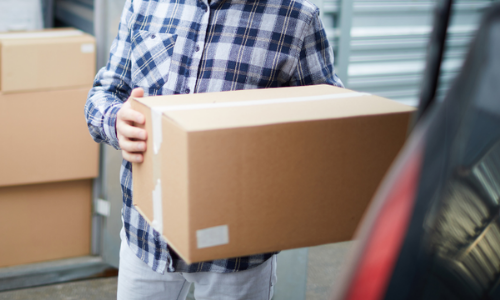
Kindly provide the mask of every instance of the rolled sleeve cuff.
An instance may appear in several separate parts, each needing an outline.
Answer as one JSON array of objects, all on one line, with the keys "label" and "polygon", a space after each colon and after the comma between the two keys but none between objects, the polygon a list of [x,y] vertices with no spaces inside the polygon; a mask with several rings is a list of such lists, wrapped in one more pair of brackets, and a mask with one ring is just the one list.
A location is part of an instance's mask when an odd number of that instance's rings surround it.
[{"label": "rolled sleeve cuff", "polygon": [[109,144],[113,147],[118,150],[121,150],[119,146],[119,144],[116,132],[116,124],[117,114],[120,109],[121,109],[122,105],[122,103],[118,103],[111,106],[106,114],[105,114],[103,122],[104,132],[107,138]]}]

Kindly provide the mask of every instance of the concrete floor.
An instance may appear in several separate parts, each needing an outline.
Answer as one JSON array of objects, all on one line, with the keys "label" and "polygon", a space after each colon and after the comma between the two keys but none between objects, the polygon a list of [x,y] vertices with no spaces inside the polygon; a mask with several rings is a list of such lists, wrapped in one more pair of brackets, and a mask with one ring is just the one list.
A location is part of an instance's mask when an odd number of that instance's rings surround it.
[{"label": "concrete floor", "polygon": [[324,300],[329,299],[333,289],[334,289],[337,277],[341,271],[345,261],[346,257],[353,246],[353,242],[345,242],[341,243],[331,244],[309,248],[308,263],[308,270],[306,292],[306,300]]},{"label": "concrete floor", "polygon": [[116,299],[117,277],[111,277],[109,278],[93,279],[89,280],[65,283],[17,290],[12,291],[0,292],[0,300],[83,300],[107,300]]},{"label": "concrete floor", "polygon": [[[17,290],[12,291],[0,292],[0,300],[26,300],[30,299],[43,300],[107,300],[116,299],[117,277],[111,277],[109,278],[104,278],[58,284]],[[346,255],[352,247],[352,242],[345,242],[314,247],[309,248],[308,256],[306,296],[306,300],[325,300],[330,298],[331,292],[337,277],[342,268]],[[188,296],[188,300],[192,299],[192,293]]]}]

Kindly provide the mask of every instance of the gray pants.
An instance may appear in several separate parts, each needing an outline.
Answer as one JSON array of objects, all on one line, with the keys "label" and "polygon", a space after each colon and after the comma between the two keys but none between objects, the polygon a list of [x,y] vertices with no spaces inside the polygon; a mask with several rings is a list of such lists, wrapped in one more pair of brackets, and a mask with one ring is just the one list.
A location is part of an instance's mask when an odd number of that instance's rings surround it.
[{"label": "gray pants", "polygon": [[276,282],[276,255],[261,265],[248,270],[232,273],[214,273],[210,272],[190,273],[170,273],[160,274],[154,271],[131,251],[124,237],[122,235],[118,282],[118,300],[146,299],[151,300],[161,299],[168,300],[185,300],[191,284],[195,283],[195,299],[200,300],[210,299],[225,300],[270,300],[273,294],[274,286]]}]

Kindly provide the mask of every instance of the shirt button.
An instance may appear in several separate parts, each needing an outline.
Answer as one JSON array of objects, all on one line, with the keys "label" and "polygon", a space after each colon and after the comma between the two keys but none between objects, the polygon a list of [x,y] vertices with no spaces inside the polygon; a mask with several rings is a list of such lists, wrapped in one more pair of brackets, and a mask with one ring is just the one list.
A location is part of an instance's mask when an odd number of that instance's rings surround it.
[{"label": "shirt button", "polygon": [[150,37],[153,39],[155,39],[156,36],[154,34]]},{"label": "shirt button", "polygon": [[199,52],[200,50],[200,46],[198,45],[196,45],[195,52]]},{"label": "shirt button", "polygon": [[189,94],[190,93],[190,89],[188,87],[185,91],[186,94]]}]

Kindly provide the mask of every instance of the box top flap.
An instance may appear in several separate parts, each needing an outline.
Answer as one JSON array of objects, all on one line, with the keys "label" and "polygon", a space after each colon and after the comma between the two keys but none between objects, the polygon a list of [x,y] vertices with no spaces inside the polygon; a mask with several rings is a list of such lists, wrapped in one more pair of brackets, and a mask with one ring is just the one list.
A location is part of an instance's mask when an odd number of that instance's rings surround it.
[{"label": "box top flap", "polygon": [[327,85],[317,85],[302,87],[266,89],[183,95],[146,97],[137,99],[136,100],[152,108],[156,113],[160,113],[176,122],[187,131],[197,131],[254,126],[293,122],[372,115],[411,112],[414,108],[380,97]]},{"label": "box top flap", "polygon": [[11,32],[0,33],[0,43],[5,44],[26,44],[24,43],[37,44],[50,43],[56,41],[67,41],[68,38],[89,39],[93,40],[92,36],[83,32],[83,31],[72,28],[65,28],[61,29],[47,29],[39,31]]}]

